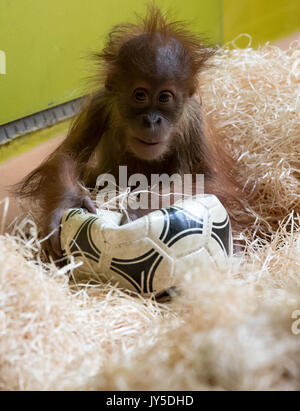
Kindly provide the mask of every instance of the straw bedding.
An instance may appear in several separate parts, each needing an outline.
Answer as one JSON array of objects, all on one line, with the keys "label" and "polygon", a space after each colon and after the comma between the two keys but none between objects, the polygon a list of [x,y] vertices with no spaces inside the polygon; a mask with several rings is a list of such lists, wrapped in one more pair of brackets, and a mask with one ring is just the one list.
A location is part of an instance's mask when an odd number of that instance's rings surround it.
[{"label": "straw bedding", "polygon": [[[214,121],[220,136],[239,160],[242,181],[252,192],[252,201],[247,210],[256,220],[257,229],[254,234],[246,231],[240,235],[248,242],[245,251],[235,256],[223,270],[199,272],[196,267],[181,267],[178,280],[181,285],[181,294],[165,305],[153,300],[130,296],[109,285],[80,285],[68,280],[73,265],[59,269],[52,264],[42,263],[40,257],[40,245],[34,224],[27,220],[17,225],[13,234],[0,236],[0,388],[10,390],[85,389],[112,390],[191,389],[300,389],[300,336],[292,332],[292,312],[300,309],[300,74],[300,40],[290,45],[289,50],[283,51],[267,45],[258,50],[221,48],[214,61],[214,66],[206,71],[201,78],[201,94],[203,106]],[[29,239],[23,235],[25,225],[32,235]]]}]

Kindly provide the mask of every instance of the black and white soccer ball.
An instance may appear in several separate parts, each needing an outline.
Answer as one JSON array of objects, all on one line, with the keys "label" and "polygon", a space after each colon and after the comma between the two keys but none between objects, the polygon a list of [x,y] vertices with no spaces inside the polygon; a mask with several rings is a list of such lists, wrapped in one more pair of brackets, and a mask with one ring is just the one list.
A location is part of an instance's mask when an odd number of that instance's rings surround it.
[{"label": "black and white soccer ball", "polygon": [[227,212],[216,196],[212,195],[198,195],[176,203],[168,208],[158,210],[127,224],[119,226],[123,214],[105,210],[98,210],[98,215],[93,215],[82,209],[71,209],[65,213],[62,220],[61,239],[61,245],[64,253],[69,259],[72,255],[76,262],[82,261],[82,265],[75,269],[73,274],[76,280],[90,280],[103,281],[103,278],[122,287],[145,295],[153,293],[158,293],[174,285],[174,278],[178,266],[198,266],[200,271],[205,269],[208,263],[222,266],[224,262],[232,253],[232,235],[230,222]]}]

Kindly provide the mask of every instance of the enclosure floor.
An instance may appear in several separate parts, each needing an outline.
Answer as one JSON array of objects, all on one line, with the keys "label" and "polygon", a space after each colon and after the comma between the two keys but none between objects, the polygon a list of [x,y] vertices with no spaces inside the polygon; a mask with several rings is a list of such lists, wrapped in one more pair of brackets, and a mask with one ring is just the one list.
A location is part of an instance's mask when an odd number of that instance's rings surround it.
[{"label": "enclosure floor", "polygon": [[299,38],[300,36],[300,31],[297,32],[289,36],[276,41],[277,42],[273,42],[282,49],[287,49],[290,43],[295,40]]},{"label": "enclosure floor", "polygon": [[[63,140],[65,136],[64,134],[57,136],[27,152],[10,159],[5,162],[0,164],[0,201],[6,197],[10,196],[8,190],[9,186],[18,182],[32,170],[38,166],[58,145]],[[6,228],[8,228],[13,219],[18,215],[18,210],[16,202],[13,198],[10,198],[10,204],[6,224]]]}]

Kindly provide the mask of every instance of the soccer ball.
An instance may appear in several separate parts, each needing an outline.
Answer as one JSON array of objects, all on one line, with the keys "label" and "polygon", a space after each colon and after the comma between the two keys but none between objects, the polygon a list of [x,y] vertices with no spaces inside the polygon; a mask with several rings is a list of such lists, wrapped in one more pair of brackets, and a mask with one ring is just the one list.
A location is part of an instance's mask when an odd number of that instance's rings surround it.
[{"label": "soccer ball", "polygon": [[84,280],[109,281],[116,284],[120,287],[146,295],[159,293],[168,288],[175,285],[174,280],[177,268],[182,262],[184,266],[190,265],[197,266],[203,271],[208,263],[222,266],[224,262],[232,253],[232,235],[230,222],[227,212],[215,195],[197,195],[177,202],[168,208],[160,209],[134,221],[120,226],[122,214],[106,210],[99,210],[97,215],[91,214],[82,209],[70,209],[62,216],[61,243],[64,255],[69,259],[72,255],[76,262],[82,261],[82,265],[75,269],[73,275],[77,281]]}]

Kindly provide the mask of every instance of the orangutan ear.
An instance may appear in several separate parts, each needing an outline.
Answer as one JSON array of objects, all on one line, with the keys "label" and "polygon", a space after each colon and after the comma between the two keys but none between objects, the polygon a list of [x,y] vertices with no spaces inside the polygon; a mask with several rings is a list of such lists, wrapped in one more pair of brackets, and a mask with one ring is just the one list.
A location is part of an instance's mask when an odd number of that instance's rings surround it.
[{"label": "orangutan ear", "polygon": [[113,83],[111,77],[112,76],[108,76],[106,79],[105,84],[105,89],[108,91],[113,91]]}]

